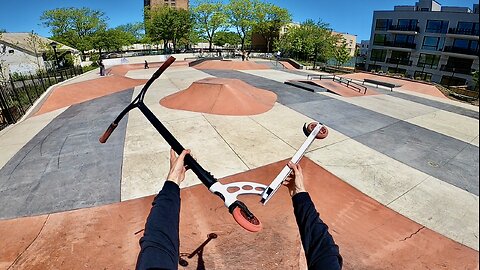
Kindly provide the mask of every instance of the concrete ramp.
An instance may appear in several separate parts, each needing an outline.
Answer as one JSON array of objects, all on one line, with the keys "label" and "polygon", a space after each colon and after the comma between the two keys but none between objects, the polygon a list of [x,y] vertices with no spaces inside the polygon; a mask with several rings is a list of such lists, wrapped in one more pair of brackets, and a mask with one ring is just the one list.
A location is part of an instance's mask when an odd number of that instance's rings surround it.
[{"label": "concrete ramp", "polygon": [[255,115],[271,110],[277,99],[277,95],[269,91],[254,87],[240,80],[236,79],[208,78],[193,83],[189,88],[164,98],[160,102],[161,105],[171,109],[175,109],[221,115]]},{"label": "concrete ramp", "polygon": [[[361,193],[311,161],[305,158],[301,163],[304,169],[306,186],[321,216],[328,225],[344,259],[344,269],[476,269],[478,265],[478,252],[459,244],[400,215]],[[19,219],[0,221],[0,233],[2,237],[0,244],[0,266],[15,269],[77,269],[81,266],[90,269],[134,269],[139,249],[138,242],[153,200],[151,196],[143,198],[100,207]],[[208,269],[304,269],[302,250],[290,198],[283,187],[265,207],[260,204],[258,196],[246,197],[242,199],[263,223],[264,229],[258,233],[248,233],[237,225],[219,199],[211,194],[202,184],[181,190],[182,199],[180,233],[180,250],[182,257],[189,264],[183,269],[197,269],[198,264]],[[225,178],[221,182],[254,181],[266,183],[272,179],[287,161],[283,161]],[[202,253],[191,258],[186,256],[198,247],[211,232],[219,236],[206,245]]]}]

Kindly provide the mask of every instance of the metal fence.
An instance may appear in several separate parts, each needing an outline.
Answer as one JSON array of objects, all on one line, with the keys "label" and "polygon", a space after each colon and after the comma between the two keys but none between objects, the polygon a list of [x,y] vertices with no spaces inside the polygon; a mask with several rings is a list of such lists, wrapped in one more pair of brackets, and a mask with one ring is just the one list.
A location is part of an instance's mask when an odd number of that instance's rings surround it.
[{"label": "metal fence", "polygon": [[71,67],[73,68],[47,71],[38,71],[35,75],[29,74],[15,75],[10,75],[10,80],[6,81],[0,81],[0,130],[11,124],[16,123],[27,111],[34,103],[50,86],[83,73],[82,67]]}]

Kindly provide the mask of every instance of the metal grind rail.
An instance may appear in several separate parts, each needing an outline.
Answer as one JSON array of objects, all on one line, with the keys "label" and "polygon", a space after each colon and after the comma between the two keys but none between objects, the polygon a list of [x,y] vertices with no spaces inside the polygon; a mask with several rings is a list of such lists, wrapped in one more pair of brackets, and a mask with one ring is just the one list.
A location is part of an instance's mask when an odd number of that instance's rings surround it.
[{"label": "metal grind rail", "polygon": [[350,88],[354,89],[360,93],[366,94],[367,90],[367,87],[353,81],[353,80],[341,77],[342,76],[332,75],[322,75],[311,74],[307,75],[307,80],[311,80],[318,79],[320,80],[325,79],[334,81],[344,85],[348,88]]}]

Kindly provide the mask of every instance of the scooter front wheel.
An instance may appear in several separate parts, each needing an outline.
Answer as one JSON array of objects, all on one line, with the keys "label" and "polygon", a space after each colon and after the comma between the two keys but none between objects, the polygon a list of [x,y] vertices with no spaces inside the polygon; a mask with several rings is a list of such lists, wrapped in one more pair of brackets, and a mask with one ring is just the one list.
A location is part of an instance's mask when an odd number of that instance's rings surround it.
[{"label": "scooter front wheel", "polygon": [[261,223],[255,216],[251,215],[249,216],[241,207],[237,207],[233,210],[232,214],[236,222],[243,228],[248,231],[253,232],[257,232],[261,230],[262,229],[262,225]]}]

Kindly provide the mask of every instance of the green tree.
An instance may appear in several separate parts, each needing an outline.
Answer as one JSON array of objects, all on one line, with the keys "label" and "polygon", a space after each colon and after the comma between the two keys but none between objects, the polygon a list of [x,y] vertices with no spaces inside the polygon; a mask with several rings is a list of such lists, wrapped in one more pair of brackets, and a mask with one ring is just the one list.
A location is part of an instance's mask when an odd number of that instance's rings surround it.
[{"label": "green tree", "polygon": [[476,71],[472,73],[472,77],[474,84],[475,82],[474,89],[475,91],[479,91],[479,71]]},{"label": "green tree", "polygon": [[219,46],[224,46],[227,44],[236,46],[237,45],[241,43],[241,40],[237,33],[229,31],[219,31],[215,36],[213,41],[214,45]]},{"label": "green tree", "polygon": [[279,37],[281,27],[282,27],[291,22],[291,16],[288,10],[269,3],[264,3],[262,2],[258,4],[259,13],[258,11],[259,21],[254,27],[254,31],[258,33],[266,40],[267,44],[267,52],[272,52],[272,46]]},{"label": "green tree", "polygon": [[92,38],[96,32],[103,30],[107,27],[107,18],[103,12],[83,7],[85,8],[59,8],[45,11],[40,18],[43,25],[49,28],[52,35],[52,39],[77,49],[85,56],[85,51],[93,49]]},{"label": "green tree", "polygon": [[217,31],[227,26],[227,17],[225,13],[225,5],[221,2],[209,0],[203,0],[192,8],[193,17],[195,21],[195,27],[199,33],[201,33],[209,43],[209,49],[211,52],[214,38]]},{"label": "green tree", "polygon": [[106,30],[98,30],[92,38],[92,42],[94,49],[98,50],[100,55],[104,52],[113,51],[121,51],[123,46],[127,46],[133,44],[136,38],[130,33],[124,31],[117,28],[113,28]]},{"label": "green tree", "polygon": [[162,41],[165,52],[170,41],[173,43],[173,48],[175,51],[180,40],[188,40],[190,34],[193,26],[190,12],[183,9],[175,9],[168,6],[162,6],[146,11],[147,15],[146,24],[147,34],[154,44],[160,44]]},{"label": "green tree", "polygon": [[168,6],[165,7],[160,7],[151,9],[146,11],[146,26],[147,34],[153,43],[157,45],[163,43],[163,47],[166,52],[167,46],[169,41],[173,35],[173,32],[171,28],[173,24],[174,18],[172,15],[174,10]]},{"label": "green tree", "polygon": [[193,19],[190,11],[183,9],[174,9],[174,18],[172,26],[172,35],[171,39],[173,47],[173,51],[176,52],[181,41],[186,46],[189,42],[189,34],[191,33],[193,26]]},{"label": "green tree", "polygon": [[134,42],[140,42],[144,39],[145,35],[145,26],[142,22],[139,22],[135,23],[129,23],[122,25],[116,27],[115,29],[122,31],[129,34],[134,37]]},{"label": "green tree", "polygon": [[306,61],[313,61],[314,65],[318,61],[325,62],[333,56],[336,45],[339,40],[338,35],[333,35],[327,24],[320,21],[316,23],[312,20],[307,20],[299,26],[292,26],[285,35],[284,34],[276,44],[277,49],[292,57]]},{"label": "green tree", "polygon": [[262,9],[259,8],[260,4],[259,0],[231,0],[229,4],[226,7],[226,12],[229,18],[228,22],[231,26],[235,28],[240,38],[241,42],[241,49],[244,50],[248,35],[251,35],[254,26],[259,22],[259,18],[263,17],[261,13],[262,13]]},{"label": "green tree", "polygon": [[337,63],[337,65],[338,67],[344,64],[350,60],[351,58],[350,51],[351,50],[347,48],[347,45],[344,39],[340,37],[338,38],[341,39],[341,44],[336,46],[334,50],[334,57]]}]

